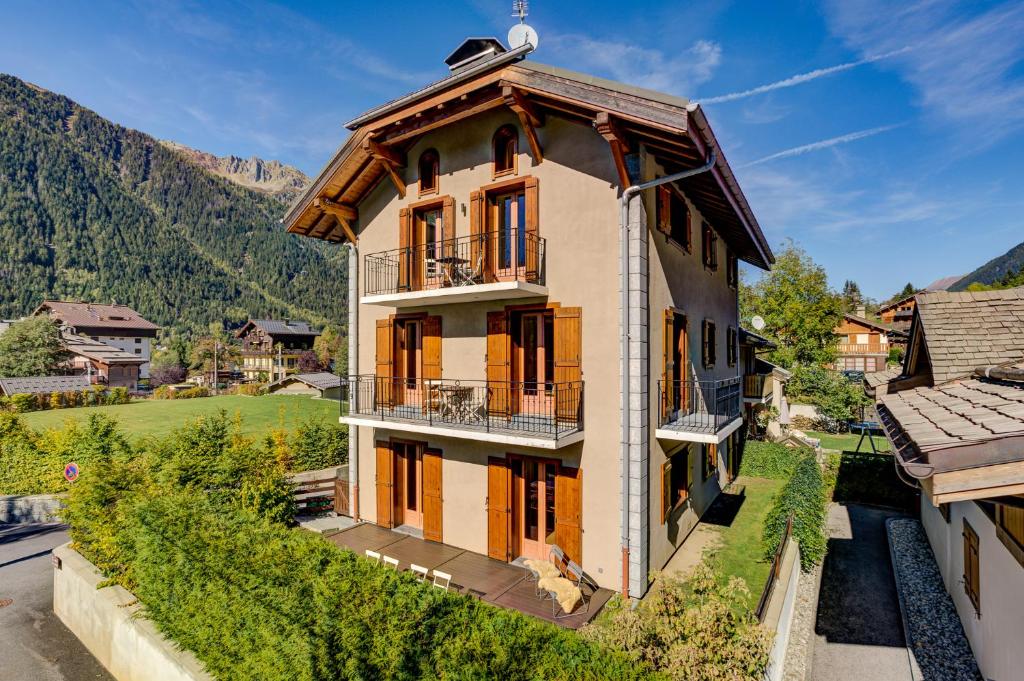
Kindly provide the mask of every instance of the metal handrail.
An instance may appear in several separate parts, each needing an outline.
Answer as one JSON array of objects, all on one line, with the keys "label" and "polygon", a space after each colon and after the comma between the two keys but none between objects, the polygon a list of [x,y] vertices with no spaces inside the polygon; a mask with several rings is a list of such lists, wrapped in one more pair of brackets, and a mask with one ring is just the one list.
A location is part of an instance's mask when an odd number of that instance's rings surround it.
[{"label": "metal handrail", "polygon": [[740,416],[741,410],[742,377],[737,376],[728,379],[705,381],[694,380],[658,381],[659,402],[660,406],[659,426],[693,432],[715,432]]}]

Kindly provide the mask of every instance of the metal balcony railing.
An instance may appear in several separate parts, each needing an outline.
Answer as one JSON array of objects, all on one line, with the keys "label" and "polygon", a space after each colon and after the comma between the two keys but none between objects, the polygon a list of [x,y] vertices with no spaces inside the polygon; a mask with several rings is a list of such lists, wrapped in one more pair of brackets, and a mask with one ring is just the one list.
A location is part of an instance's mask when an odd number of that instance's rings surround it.
[{"label": "metal balcony railing", "polygon": [[714,433],[741,415],[741,377],[737,376],[732,378],[715,381],[703,381],[683,380],[658,383],[661,409],[659,426],[664,429],[704,433]]},{"label": "metal balcony railing", "polygon": [[343,381],[342,416],[356,416],[391,421],[409,422],[472,431],[557,438],[583,430],[583,382],[549,383],[507,382],[440,379],[411,379],[370,375],[351,377]]},{"label": "metal balcony railing", "polygon": [[454,238],[366,255],[364,261],[364,295],[381,295],[476,285],[501,281],[520,281],[543,285],[545,278],[545,239],[524,230],[512,229]]}]

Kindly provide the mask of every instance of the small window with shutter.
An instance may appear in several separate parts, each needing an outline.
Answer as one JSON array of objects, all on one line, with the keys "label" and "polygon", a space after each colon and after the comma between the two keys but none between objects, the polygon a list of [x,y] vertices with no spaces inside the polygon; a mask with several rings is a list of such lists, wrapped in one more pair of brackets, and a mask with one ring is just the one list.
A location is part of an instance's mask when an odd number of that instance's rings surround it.
[{"label": "small window with shutter", "polygon": [[979,538],[976,532],[965,518],[963,522],[963,559],[964,571],[963,580],[965,590],[977,614],[980,618],[980,563]]},{"label": "small window with shutter", "polygon": [[727,362],[730,367],[735,366],[737,362],[738,344],[737,332],[735,327],[729,326],[727,329]]},{"label": "small window with shutter", "polygon": [[690,446],[686,445],[669,457],[662,465],[662,501],[661,505],[662,523],[666,522],[673,511],[682,505],[688,499],[690,482],[689,475],[689,460]]},{"label": "small window with shutter", "polygon": [[702,327],[702,362],[705,369],[711,368],[715,365],[716,359],[716,327],[714,322],[710,320],[704,320]]},{"label": "small window with shutter", "polygon": [[656,218],[658,229],[666,235],[670,241],[675,243],[687,252],[691,251],[690,213],[687,203],[679,191],[667,185],[658,186]]},{"label": "small window with shutter", "polygon": [[738,257],[734,254],[727,251],[727,282],[729,287],[734,289],[738,288],[738,282],[739,278],[738,271]]},{"label": "small window with shutter", "polygon": [[707,222],[702,222],[702,245],[703,263],[706,268],[717,271],[718,261],[717,253],[718,249],[717,242],[718,238],[715,232]]}]

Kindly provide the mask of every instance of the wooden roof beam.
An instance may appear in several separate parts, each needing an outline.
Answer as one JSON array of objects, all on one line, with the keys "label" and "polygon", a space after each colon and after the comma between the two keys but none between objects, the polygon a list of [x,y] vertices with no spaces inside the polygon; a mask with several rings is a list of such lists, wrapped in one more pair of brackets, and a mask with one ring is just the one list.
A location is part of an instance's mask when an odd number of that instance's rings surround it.
[{"label": "wooden roof beam", "polygon": [[[337,222],[345,236],[354,245],[357,241],[354,231],[351,226],[350,221],[356,219],[358,214],[357,210],[353,206],[337,203],[325,198],[319,198],[314,200],[314,205],[321,210],[325,216],[329,215],[333,217]],[[319,225],[319,220],[308,233],[312,233]]]},{"label": "wooden roof beam", "polygon": [[594,126],[598,133],[608,141],[619,178],[622,189],[632,185],[625,159],[625,155],[628,150],[628,144],[616,121],[605,110],[597,113],[594,122]]},{"label": "wooden roof beam", "polygon": [[400,197],[405,199],[406,188],[404,180],[398,175],[396,168],[405,167],[406,163],[405,154],[397,151],[393,148],[377,141],[372,138],[368,138],[363,142],[363,150],[382,166],[394,185]]},{"label": "wooden roof beam", "polygon": [[526,135],[534,161],[535,165],[543,162],[543,152],[535,128],[543,125],[544,121],[543,114],[518,90],[510,86],[502,86],[502,97],[504,102],[518,117]]}]

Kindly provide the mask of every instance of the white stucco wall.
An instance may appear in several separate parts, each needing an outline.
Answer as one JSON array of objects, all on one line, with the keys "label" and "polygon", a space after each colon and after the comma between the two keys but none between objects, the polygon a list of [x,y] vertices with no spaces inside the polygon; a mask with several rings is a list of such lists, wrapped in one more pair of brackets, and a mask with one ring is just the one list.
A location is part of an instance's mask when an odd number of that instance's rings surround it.
[{"label": "white stucco wall", "polygon": [[[136,354],[145,360],[144,364],[140,365],[139,372],[139,378],[148,378],[149,374],[151,355],[151,343],[152,339],[148,337],[130,336],[97,336],[96,338],[100,341],[129,353]],[[137,354],[136,350],[141,350]]]}]

